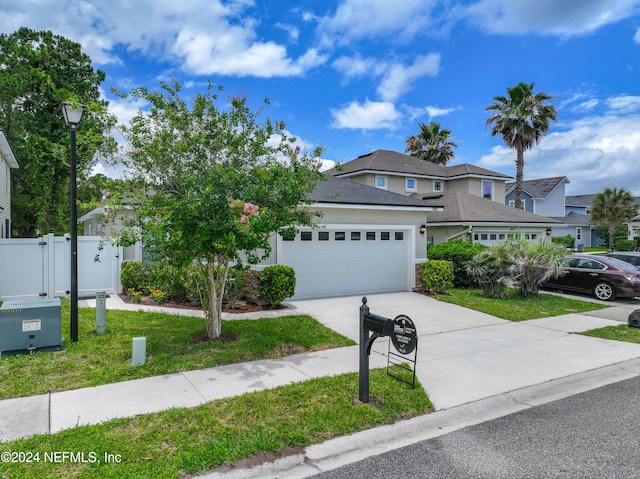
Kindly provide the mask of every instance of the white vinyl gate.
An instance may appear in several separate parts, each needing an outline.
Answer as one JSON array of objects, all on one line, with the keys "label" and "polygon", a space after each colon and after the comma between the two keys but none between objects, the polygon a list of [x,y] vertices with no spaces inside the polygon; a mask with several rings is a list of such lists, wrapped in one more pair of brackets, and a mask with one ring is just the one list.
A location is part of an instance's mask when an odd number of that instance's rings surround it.
[{"label": "white vinyl gate", "polygon": [[[64,297],[69,295],[71,279],[71,242],[69,236],[59,237],[50,234],[41,238],[23,239],[0,239],[0,300],[9,300],[42,297]],[[119,277],[123,254],[122,248],[107,244],[101,245],[101,237],[93,236],[78,236],[78,298],[95,296],[96,291],[103,291],[113,294],[121,293]]]}]

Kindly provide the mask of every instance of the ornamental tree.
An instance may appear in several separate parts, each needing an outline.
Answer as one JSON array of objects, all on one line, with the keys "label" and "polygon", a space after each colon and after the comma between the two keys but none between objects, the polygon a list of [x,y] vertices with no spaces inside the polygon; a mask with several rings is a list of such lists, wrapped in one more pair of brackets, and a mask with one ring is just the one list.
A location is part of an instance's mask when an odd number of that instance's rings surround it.
[{"label": "ornamental tree", "polygon": [[[141,88],[122,95],[144,100],[150,105],[148,110],[142,111],[121,129],[130,146],[124,162],[131,175],[138,180],[138,187],[126,193],[127,207],[132,209],[134,216],[121,236],[131,238],[131,227],[144,242],[145,248],[182,267],[195,262],[201,268],[205,279],[203,305],[205,310],[207,336],[212,339],[220,337],[223,295],[230,264],[237,262],[254,264],[268,256],[271,250],[271,239],[274,233],[291,234],[300,226],[312,226],[319,214],[306,207],[313,203],[309,196],[322,176],[316,162],[322,151],[301,152],[299,147],[294,147],[295,139],[286,135],[284,123],[266,119],[259,121],[264,105],[257,111],[251,111],[245,97],[232,97],[219,106],[218,95],[224,90],[209,83],[206,92],[196,94],[189,104],[180,97],[181,85],[174,81],[162,84],[159,92]],[[113,201],[122,204],[122,199],[112,194]]]}]

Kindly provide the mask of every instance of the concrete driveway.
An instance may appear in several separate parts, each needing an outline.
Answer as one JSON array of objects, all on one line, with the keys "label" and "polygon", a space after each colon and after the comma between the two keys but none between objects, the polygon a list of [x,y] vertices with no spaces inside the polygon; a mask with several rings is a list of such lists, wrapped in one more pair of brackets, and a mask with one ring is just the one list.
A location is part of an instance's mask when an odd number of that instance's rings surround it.
[{"label": "concrete driveway", "polygon": [[[370,312],[390,318],[404,313],[415,322],[418,335],[416,374],[437,409],[444,409],[504,393],[640,358],[640,345],[587,337],[575,333],[605,326],[621,324],[636,307],[635,300],[611,303],[611,308],[591,312],[531,320],[516,323],[447,303],[416,293],[402,292],[367,296]],[[290,303],[294,310],[310,314],[327,326],[357,342],[359,338],[359,312],[362,296],[298,301]],[[371,361],[372,365],[386,363],[389,347],[389,338],[378,338],[374,344]],[[640,369],[634,368],[633,373],[639,373]]]}]

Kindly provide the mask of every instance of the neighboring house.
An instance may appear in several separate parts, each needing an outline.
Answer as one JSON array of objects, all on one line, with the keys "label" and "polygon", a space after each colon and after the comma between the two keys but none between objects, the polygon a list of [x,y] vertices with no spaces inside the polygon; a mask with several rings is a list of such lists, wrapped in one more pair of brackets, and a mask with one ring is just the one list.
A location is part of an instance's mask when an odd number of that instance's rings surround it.
[{"label": "neighboring house", "polygon": [[[524,210],[549,217],[559,222],[551,228],[551,236],[572,236],[575,240],[575,244],[579,249],[593,244],[591,220],[586,207],[581,207],[577,205],[573,208],[567,208],[567,197],[565,193],[565,185],[571,181],[565,176],[522,181],[522,201]],[[515,195],[515,182],[509,182],[507,186],[505,201],[509,206],[514,207]]]},{"label": "neighboring house", "polygon": [[19,166],[14,155],[2,130],[0,130],[0,238],[7,238],[11,237],[11,169],[18,168]]},{"label": "neighboring house", "polygon": [[[102,236],[107,241],[114,236],[111,231],[117,231],[122,227],[121,216],[116,217],[115,224],[105,222],[105,217],[108,213],[108,207],[97,207],[78,218],[78,223],[83,223],[83,236]],[[123,248],[123,261],[142,261],[143,257],[142,246],[138,243],[132,246],[127,246]],[[119,211],[118,215],[127,215],[131,212],[125,208]]]},{"label": "neighboring house", "polygon": [[[565,185],[571,182],[566,176],[540,179],[522,181],[522,193],[521,198],[523,210],[542,215],[552,217],[564,217],[565,213]],[[505,204],[515,208],[515,182],[507,182],[506,187]]]},{"label": "neighboring house", "polygon": [[455,238],[459,238],[489,245],[516,234],[521,234],[528,238],[540,238],[550,234],[551,227],[558,222],[550,218],[505,206],[506,184],[512,177],[468,164],[442,166],[410,156],[387,150],[376,150],[337,167],[327,172],[331,175],[425,201],[438,202],[443,206],[442,210],[427,214],[428,238],[429,244],[438,244]]},{"label": "neighboring house", "polygon": [[[585,215],[589,218],[590,228],[589,236],[591,246],[605,246],[608,240],[597,237],[595,233],[595,227],[591,225],[590,220],[591,209],[593,201],[597,194],[586,194],[584,195],[575,195],[567,196],[565,204],[567,213],[574,212],[579,215]],[[630,221],[626,223],[628,228],[628,239],[633,239],[640,236],[640,216],[637,216]],[[640,209],[640,198],[636,196],[635,201]],[[587,237],[585,231],[585,238]]]}]

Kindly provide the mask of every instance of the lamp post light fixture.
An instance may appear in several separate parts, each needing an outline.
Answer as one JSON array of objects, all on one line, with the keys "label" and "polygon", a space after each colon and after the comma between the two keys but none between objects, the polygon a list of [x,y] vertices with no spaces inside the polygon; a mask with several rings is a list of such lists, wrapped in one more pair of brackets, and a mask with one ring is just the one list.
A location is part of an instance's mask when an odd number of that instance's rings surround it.
[{"label": "lamp post light fixture", "polygon": [[76,150],[76,130],[81,121],[84,110],[83,106],[77,107],[66,102],[62,102],[62,109],[65,121],[70,130],[70,145],[71,149],[70,158],[70,187],[71,243],[71,289],[70,293],[71,299],[70,331],[71,341],[77,342],[78,338],[78,292],[77,223],[77,206],[76,201],[77,193]]}]

